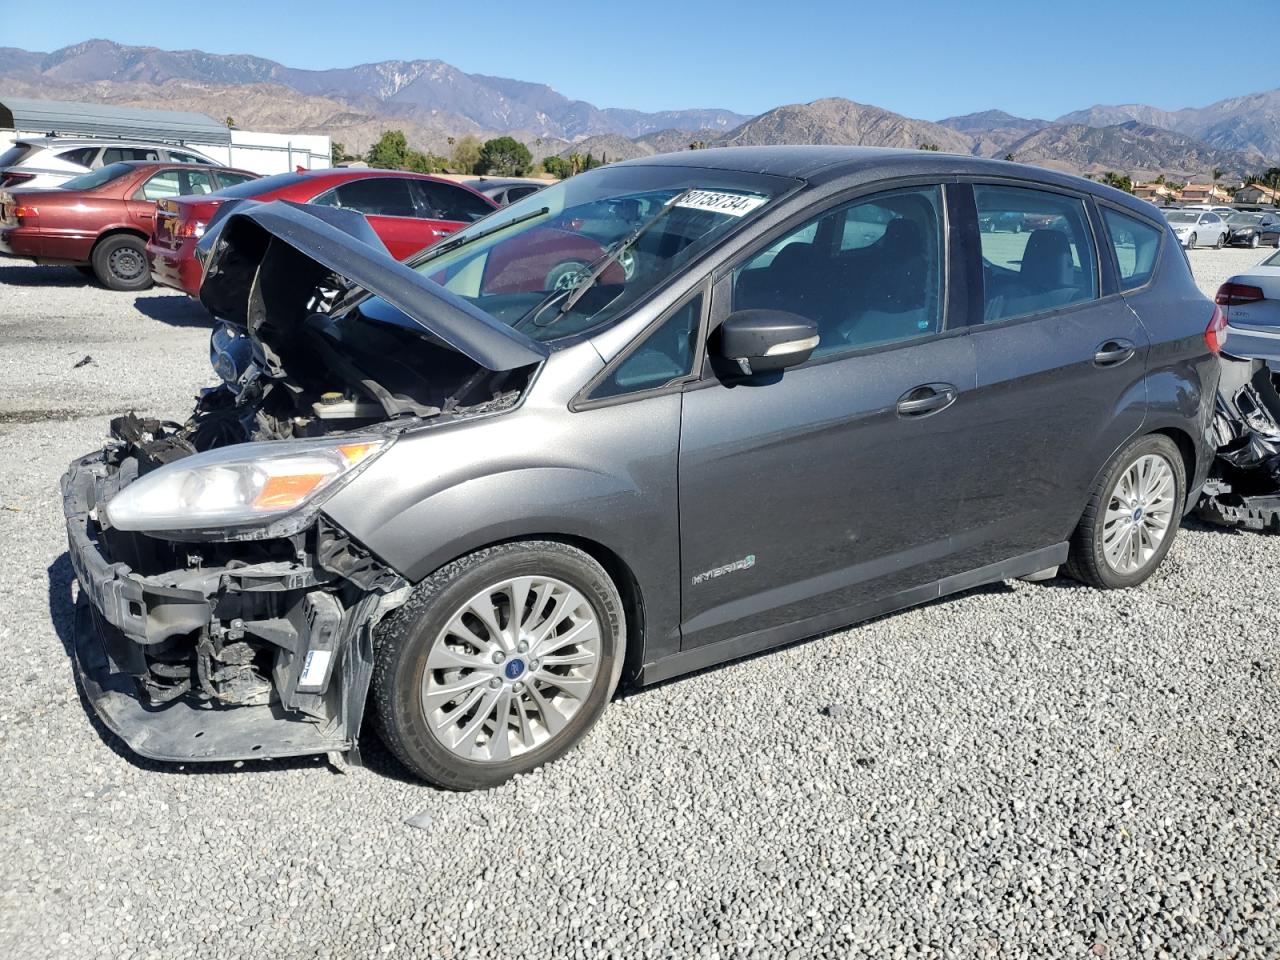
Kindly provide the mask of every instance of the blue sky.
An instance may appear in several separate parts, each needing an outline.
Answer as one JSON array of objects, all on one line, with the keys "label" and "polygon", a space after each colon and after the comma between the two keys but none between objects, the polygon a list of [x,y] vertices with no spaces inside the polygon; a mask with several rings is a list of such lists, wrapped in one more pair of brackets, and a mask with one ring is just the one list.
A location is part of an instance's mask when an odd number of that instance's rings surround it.
[{"label": "blue sky", "polygon": [[[196,48],[219,53],[252,53],[298,67],[327,68],[387,59],[440,58],[464,70],[548,83],[567,96],[596,104],[649,110],[717,106],[752,114],[783,104],[837,95],[930,120],[994,107],[1025,116],[1050,118],[1097,103],[1140,102],[1171,109],[1280,86],[1280,57],[1258,57],[1249,76],[1228,69],[1230,44],[1197,42],[1179,26],[1229,14],[1198,3],[1167,0],[1153,10],[1112,0],[980,0],[941,2],[818,0],[807,2],[616,0],[542,2],[497,0],[452,2],[367,0],[293,2],[221,0],[189,5],[173,0],[133,0],[126,4],[61,0],[43,7],[26,0],[0,0],[0,45],[47,51],[93,37],[173,49]],[[1203,50],[1205,70],[1189,69],[1196,60],[1178,51]]]}]

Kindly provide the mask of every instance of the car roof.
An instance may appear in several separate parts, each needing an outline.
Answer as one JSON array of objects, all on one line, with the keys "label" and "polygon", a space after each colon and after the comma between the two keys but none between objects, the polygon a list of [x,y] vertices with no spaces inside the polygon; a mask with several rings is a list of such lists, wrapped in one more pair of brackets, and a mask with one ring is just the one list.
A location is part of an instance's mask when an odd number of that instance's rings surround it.
[{"label": "car roof", "polygon": [[135,161],[117,161],[135,169],[146,168],[203,169],[214,169],[221,173],[234,173],[245,174],[260,179],[261,175],[249,170],[218,165],[185,163],[178,161],[155,161],[147,160]]},{"label": "car roof", "polygon": [[1076,176],[1027,164],[933,151],[875,147],[820,145],[722,147],[663,154],[618,162],[615,166],[678,166],[792,178],[818,184],[849,177],[864,181],[914,175],[937,176],[957,175],[998,177],[1031,181],[1089,193],[1125,207],[1146,218],[1151,218],[1150,205],[1123,191]]},{"label": "car roof", "polygon": [[515,186],[529,186],[540,187],[548,185],[547,181],[518,178],[478,177],[473,179],[457,181],[474,189],[480,189],[501,188]]},{"label": "car roof", "polygon": [[141,146],[201,152],[199,148],[157,140],[135,139],[114,139],[87,137],[43,136],[39,137],[24,137],[15,139],[14,143],[43,146],[50,148],[96,146],[110,147],[125,146]]}]

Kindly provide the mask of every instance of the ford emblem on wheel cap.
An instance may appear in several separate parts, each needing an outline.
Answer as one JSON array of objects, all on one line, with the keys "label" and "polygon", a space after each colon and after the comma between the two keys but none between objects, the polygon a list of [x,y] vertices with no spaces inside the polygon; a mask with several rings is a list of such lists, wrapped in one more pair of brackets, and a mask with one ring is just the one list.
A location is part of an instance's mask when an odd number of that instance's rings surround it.
[{"label": "ford emblem on wheel cap", "polygon": [[521,676],[525,669],[525,665],[522,659],[514,658],[508,661],[504,669],[506,677],[510,680],[515,680]]}]

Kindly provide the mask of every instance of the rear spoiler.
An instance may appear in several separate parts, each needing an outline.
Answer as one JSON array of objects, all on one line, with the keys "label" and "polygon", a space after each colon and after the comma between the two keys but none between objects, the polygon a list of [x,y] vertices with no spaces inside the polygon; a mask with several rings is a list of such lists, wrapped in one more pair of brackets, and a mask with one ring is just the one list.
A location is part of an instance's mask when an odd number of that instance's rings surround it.
[{"label": "rear spoiler", "polygon": [[212,225],[199,245],[206,268],[199,299],[216,317],[244,326],[255,339],[264,325],[279,334],[306,319],[316,287],[334,273],[391,304],[420,327],[487,369],[498,372],[540,363],[548,356],[548,348],[507,326],[464,299],[391,257],[363,216],[355,212],[278,200],[266,203],[243,202]]}]

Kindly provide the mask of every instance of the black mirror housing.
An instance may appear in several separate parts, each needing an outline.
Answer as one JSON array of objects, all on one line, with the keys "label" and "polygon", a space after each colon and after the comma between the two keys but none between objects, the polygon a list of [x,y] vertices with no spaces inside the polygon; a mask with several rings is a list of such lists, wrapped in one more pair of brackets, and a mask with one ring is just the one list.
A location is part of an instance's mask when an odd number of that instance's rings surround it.
[{"label": "black mirror housing", "polygon": [[748,309],[731,313],[717,330],[716,355],[732,364],[743,374],[749,376],[756,374],[783,370],[807,361],[820,340],[816,323],[802,316],[782,310]]}]

